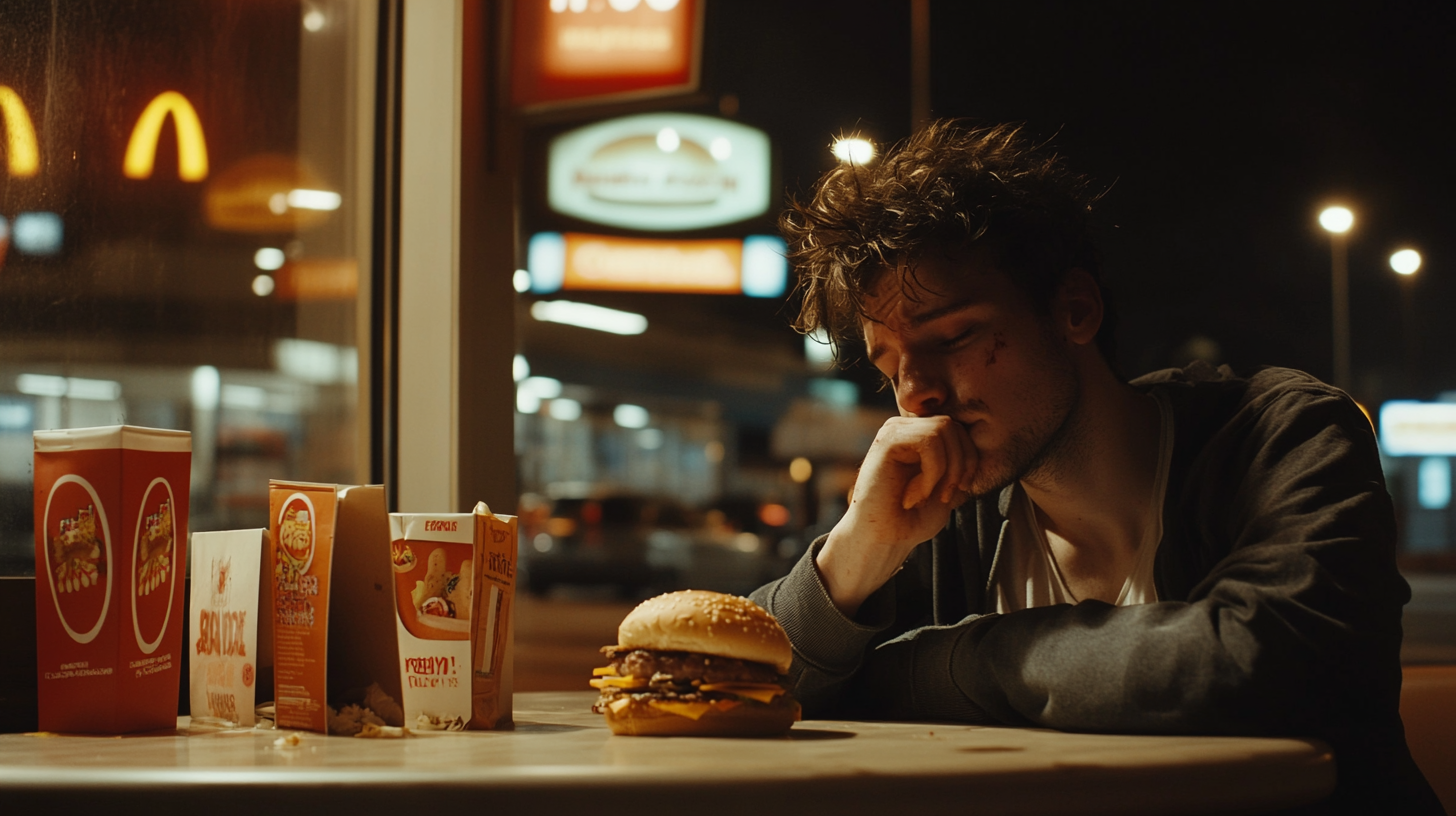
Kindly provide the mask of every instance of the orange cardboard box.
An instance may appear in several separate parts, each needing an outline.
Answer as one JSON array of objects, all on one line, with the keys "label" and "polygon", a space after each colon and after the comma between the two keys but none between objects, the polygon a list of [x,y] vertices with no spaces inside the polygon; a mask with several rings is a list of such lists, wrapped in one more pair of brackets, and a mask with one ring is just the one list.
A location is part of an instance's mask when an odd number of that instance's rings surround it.
[{"label": "orange cardboard box", "polygon": [[45,731],[119,733],[175,728],[182,650],[190,472],[190,433],[124,426],[34,432],[36,588],[39,727]]},{"label": "orange cardboard box", "polygon": [[[362,699],[368,686],[376,684],[397,703],[401,698],[388,522],[382,485],[345,486],[270,480],[270,548],[275,718],[277,727],[328,733],[328,704]],[[401,716],[378,712],[389,725],[402,725]]]}]

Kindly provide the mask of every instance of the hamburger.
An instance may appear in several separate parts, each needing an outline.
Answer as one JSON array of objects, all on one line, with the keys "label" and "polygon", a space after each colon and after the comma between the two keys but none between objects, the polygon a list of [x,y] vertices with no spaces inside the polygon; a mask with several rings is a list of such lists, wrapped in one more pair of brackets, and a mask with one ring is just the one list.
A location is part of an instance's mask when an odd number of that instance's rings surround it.
[{"label": "hamburger", "polygon": [[746,598],[705,591],[689,590],[664,594],[641,603],[619,625],[618,644],[602,648],[611,665],[596,669],[590,684],[602,692],[592,711],[603,714],[613,733],[627,735],[771,736],[786,733],[800,717],[800,707],[785,686],[793,652],[787,635],[772,615]]}]

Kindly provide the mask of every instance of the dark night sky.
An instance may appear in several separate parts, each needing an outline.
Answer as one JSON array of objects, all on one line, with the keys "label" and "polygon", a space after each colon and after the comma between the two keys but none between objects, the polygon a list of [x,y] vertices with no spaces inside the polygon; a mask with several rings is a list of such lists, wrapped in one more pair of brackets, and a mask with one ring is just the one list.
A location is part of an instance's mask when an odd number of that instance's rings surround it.
[{"label": "dark night sky", "polygon": [[[1180,361],[1180,347],[1196,334],[1214,339],[1227,363],[1292,365],[1331,377],[1329,244],[1314,218],[1323,203],[1341,198],[1357,212],[1350,242],[1355,393],[1365,401],[1433,395],[1456,387],[1456,322],[1446,316],[1456,299],[1456,239],[1445,226],[1456,221],[1456,168],[1447,127],[1456,97],[1456,3],[1342,3],[990,2],[939,0],[932,3],[933,113],[982,121],[1019,121],[1067,155],[1072,166],[1111,188],[1100,206],[1105,267],[1122,317],[1120,364],[1129,376]],[[801,194],[830,161],[826,148],[833,135],[857,129],[881,140],[899,139],[909,130],[909,4],[907,0],[845,1],[720,0],[709,5],[705,87],[710,93],[737,95],[741,120],[768,129],[780,147],[785,189]],[[1385,259],[1406,244],[1420,250],[1426,260],[1415,286],[1415,318],[1421,345],[1414,380],[1406,374],[1400,288]]]}]

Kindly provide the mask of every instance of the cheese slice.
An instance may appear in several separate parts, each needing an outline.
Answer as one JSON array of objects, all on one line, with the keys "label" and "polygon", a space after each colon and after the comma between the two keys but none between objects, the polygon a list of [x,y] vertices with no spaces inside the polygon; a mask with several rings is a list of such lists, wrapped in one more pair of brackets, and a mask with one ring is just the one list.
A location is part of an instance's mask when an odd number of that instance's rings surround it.
[{"label": "cheese slice", "polygon": [[699,719],[714,707],[712,703],[706,702],[691,702],[664,700],[651,700],[650,705],[660,710],[695,720]]},{"label": "cheese slice", "polygon": [[616,676],[616,671],[613,667],[610,666],[606,667],[593,668],[593,676]]},{"label": "cheese slice", "polygon": [[627,689],[643,688],[649,685],[646,679],[633,676],[623,677],[609,676],[590,679],[588,684],[594,688],[601,689],[612,687]]},{"label": "cheese slice", "polygon": [[709,691],[731,691],[739,689],[753,689],[777,691],[783,693],[783,688],[775,683],[729,682],[720,683],[703,684],[700,690]]},{"label": "cheese slice", "polygon": [[713,706],[720,711],[729,711],[742,705],[741,701],[728,699],[720,699],[712,701]]},{"label": "cheese slice", "polygon": [[776,684],[762,683],[717,683],[701,685],[700,690],[707,692],[719,692],[728,693],[766,703],[770,703],[776,696],[784,694],[785,690]]}]

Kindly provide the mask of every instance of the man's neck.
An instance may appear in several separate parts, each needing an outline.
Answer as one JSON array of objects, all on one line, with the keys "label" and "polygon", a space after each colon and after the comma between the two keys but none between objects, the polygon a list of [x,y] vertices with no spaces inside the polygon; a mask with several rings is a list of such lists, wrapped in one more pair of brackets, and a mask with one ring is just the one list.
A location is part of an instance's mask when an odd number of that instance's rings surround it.
[{"label": "man's neck", "polygon": [[1114,601],[1136,562],[1138,549],[1155,509],[1150,507],[1157,472],[1160,435],[1159,407],[1151,397],[1119,381],[1100,364],[1083,368],[1082,400],[1062,445],[1020,483],[1034,503],[1061,573],[1075,598]]}]

